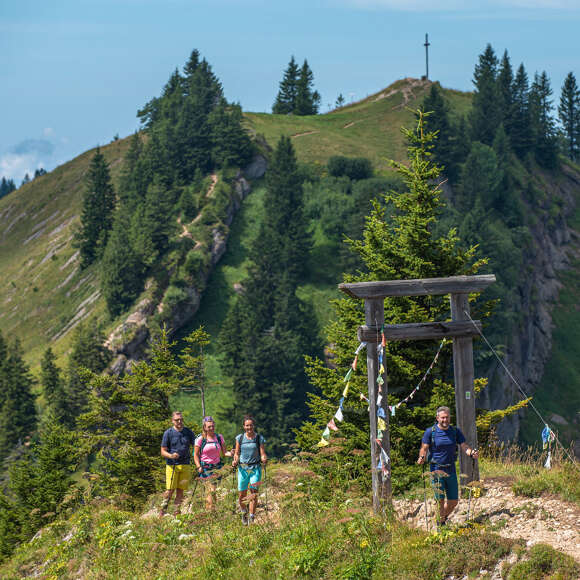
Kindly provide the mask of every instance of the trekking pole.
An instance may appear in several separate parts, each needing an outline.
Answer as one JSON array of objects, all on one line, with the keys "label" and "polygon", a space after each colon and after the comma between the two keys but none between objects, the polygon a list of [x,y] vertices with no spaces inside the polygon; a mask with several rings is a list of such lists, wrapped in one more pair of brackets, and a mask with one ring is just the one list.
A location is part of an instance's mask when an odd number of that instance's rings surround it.
[{"label": "trekking pole", "polygon": [[426,530],[429,531],[428,515],[427,510],[427,495],[426,491],[425,472],[425,465],[423,462],[422,467],[422,476],[424,491],[424,506],[425,514]]},{"label": "trekking pole", "polygon": [[265,508],[266,514],[269,518],[268,507],[268,490],[266,478],[267,474],[266,473],[266,465],[264,465],[264,477],[265,497]]},{"label": "trekking pole", "polygon": [[472,465],[471,472],[471,476],[469,488],[468,509],[467,516],[467,520],[469,523],[470,519],[470,511],[473,488],[474,467],[475,461],[473,457],[473,451],[472,449],[471,461]]},{"label": "trekking pole", "polygon": [[235,477],[235,469],[232,465],[232,493],[233,499],[232,510],[232,514],[235,515],[236,509],[236,498]]}]

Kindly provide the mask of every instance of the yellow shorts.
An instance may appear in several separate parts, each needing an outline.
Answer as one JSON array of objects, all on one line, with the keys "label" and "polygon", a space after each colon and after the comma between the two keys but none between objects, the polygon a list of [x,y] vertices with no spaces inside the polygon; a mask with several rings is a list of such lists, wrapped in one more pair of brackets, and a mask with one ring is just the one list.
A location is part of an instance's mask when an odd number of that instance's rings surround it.
[{"label": "yellow shorts", "polygon": [[187,490],[189,488],[189,484],[191,480],[191,465],[187,464],[188,465],[166,465],[166,490],[175,489]]}]

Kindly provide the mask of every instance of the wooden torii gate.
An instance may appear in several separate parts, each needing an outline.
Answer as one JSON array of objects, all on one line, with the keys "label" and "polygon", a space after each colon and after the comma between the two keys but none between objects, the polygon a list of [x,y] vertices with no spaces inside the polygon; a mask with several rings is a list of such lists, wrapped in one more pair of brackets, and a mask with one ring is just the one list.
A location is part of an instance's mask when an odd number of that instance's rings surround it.
[{"label": "wooden torii gate", "polygon": [[[377,379],[379,370],[377,349],[372,347],[381,339],[381,329],[384,323],[384,298],[390,297],[437,295],[450,294],[451,321],[442,322],[384,325],[385,340],[419,340],[453,338],[453,357],[457,424],[471,447],[477,447],[477,435],[475,419],[475,397],[473,391],[474,370],[473,361],[473,338],[481,327],[481,321],[474,321],[476,326],[469,320],[469,294],[481,292],[496,280],[494,274],[486,275],[354,283],[339,284],[338,288],[352,297],[365,300],[365,325],[358,328],[358,339],[367,343],[368,394],[369,402],[372,484],[374,512],[379,512],[381,495],[390,501],[392,493],[391,469],[381,486],[377,467],[380,454],[377,444],[377,398],[378,390]],[[388,369],[384,359],[385,381],[382,387],[381,406],[384,412],[386,426],[382,435],[382,447],[390,457],[389,413],[388,404]],[[479,480],[479,470],[477,460],[472,474],[471,460],[460,451],[460,472],[468,475],[468,481]]]}]

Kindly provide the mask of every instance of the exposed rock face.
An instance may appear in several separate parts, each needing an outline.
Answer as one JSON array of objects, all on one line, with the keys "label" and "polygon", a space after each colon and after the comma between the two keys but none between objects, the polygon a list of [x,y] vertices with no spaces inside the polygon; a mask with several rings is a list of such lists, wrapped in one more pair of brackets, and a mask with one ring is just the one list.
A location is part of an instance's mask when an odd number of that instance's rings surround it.
[{"label": "exposed rock face", "polygon": [[[578,235],[566,225],[566,219],[574,209],[574,192],[580,190],[580,176],[564,165],[562,169],[568,179],[553,183],[548,178],[550,198],[559,197],[564,203],[561,214],[555,224],[550,225],[540,220],[529,228],[533,239],[531,251],[526,258],[529,274],[520,287],[521,307],[526,314],[520,327],[514,332],[503,360],[527,395],[533,394],[542,379],[544,368],[551,354],[553,327],[551,313],[558,296],[561,285],[556,276],[558,271],[569,267],[571,254],[578,252]],[[518,389],[500,366],[494,362],[485,374],[490,378],[490,387],[484,395],[484,406],[491,408],[503,408],[523,398]],[[498,435],[503,441],[518,439],[520,424],[520,416],[507,417],[499,426]]]},{"label": "exposed rock face", "polygon": [[[144,299],[139,303],[131,314],[126,318],[125,322],[115,329],[107,339],[104,345],[116,355],[114,361],[109,367],[109,372],[117,374],[126,371],[136,361],[143,357],[146,345],[149,338],[149,317],[156,312],[163,312],[164,303],[156,303],[150,299]],[[251,192],[251,186],[247,179],[256,179],[263,176],[267,167],[266,159],[261,155],[257,155],[249,166],[243,171],[238,172],[233,185],[233,192],[224,221],[225,225],[230,226],[244,199]],[[198,310],[201,300],[201,291],[194,286],[185,288],[188,297],[172,312],[171,317],[167,322],[168,328],[175,332],[190,322]],[[204,288],[212,270],[222,257],[227,249],[228,234],[218,228],[214,228],[211,233],[212,241],[210,249],[211,261],[211,267],[204,272],[199,272],[203,278],[199,281]],[[200,248],[202,244],[198,244],[194,251]]]}]

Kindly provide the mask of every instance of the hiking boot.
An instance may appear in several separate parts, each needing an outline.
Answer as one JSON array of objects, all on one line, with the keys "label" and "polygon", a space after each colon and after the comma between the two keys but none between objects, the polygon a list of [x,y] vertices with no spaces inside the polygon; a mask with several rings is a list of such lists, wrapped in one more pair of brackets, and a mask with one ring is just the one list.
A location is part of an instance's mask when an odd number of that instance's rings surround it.
[{"label": "hiking boot", "polygon": [[243,511],[241,514],[242,525],[247,526],[249,522],[248,521],[248,513],[247,511]]},{"label": "hiking boot", "polygon": [[253,524],[255,523],[254,518],[254,514],[251,514],[249,515],[248,524]]}]

